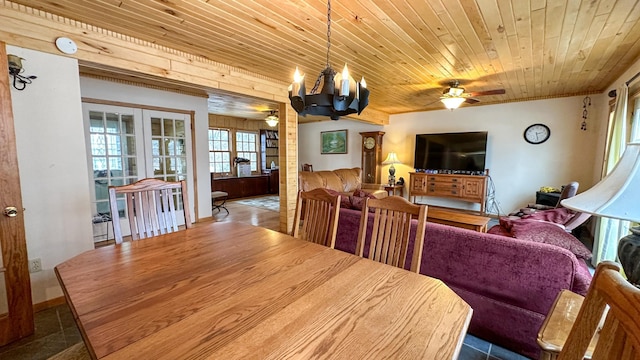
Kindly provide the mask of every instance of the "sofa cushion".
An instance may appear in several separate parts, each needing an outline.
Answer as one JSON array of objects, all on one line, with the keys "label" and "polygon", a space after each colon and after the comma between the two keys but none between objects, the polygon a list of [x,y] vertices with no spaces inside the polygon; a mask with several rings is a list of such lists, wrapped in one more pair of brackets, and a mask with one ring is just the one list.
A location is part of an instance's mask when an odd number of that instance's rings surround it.
[{"label": "sofa cushion", "polygon": [[357,190],[361,188],[361,168],[352,168],[350,169],[338,169],[333,171],[341,180],[343,188],[342,191],[345,192],[352,192]]},{"label": "sofa cushion", "polygon": [[322,179],[322,187],[330,190],[334,190],[340,192],[344,192],[344,188],[341,180],[334,171],[319,171],[314,173]]},{"label": "sofa cushion", "polygon": [[340,203],[340,208],[343,209],[351,209],[352,207],[350,199],[350,196],[344,194],[334,190],[326,189],[328,193],[334,196],[338,196],[337,195],[341,196]]},{"label": "sofa cushion", "polygon": [[299,186],[299,191],[309,191],[318,188],[323,188],[324,186],[323,178],[321,177],[319,173],[313,172],[298,172]]},{"label": "sofa cushion", "polygon": [[[352,210],[353,209],[361,211],[367,198],[377,199],[375,198],[377,197],[368,192],[367,192],[360,189],[356,189],[358,190],[354,191],[353,195],[349,196],[350,201]],[[369,209],[370,212],[375,212],[375,210],[373,209]]]}]

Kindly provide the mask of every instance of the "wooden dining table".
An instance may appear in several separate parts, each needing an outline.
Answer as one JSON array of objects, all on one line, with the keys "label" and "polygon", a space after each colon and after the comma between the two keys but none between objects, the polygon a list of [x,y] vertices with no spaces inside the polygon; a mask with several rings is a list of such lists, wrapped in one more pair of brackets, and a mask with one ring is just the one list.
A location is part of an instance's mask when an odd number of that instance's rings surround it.
[{"label": "wooden dining table", "polygon": [[153,238],[104,247],[85,252],[55,267],[55,271],[89,352],[93,358],[104,359],[392,359],[457,359],[472,313],[471,307],[439,280],[294,238],[288,235],[263,228],[232,222],[216,222]]}]

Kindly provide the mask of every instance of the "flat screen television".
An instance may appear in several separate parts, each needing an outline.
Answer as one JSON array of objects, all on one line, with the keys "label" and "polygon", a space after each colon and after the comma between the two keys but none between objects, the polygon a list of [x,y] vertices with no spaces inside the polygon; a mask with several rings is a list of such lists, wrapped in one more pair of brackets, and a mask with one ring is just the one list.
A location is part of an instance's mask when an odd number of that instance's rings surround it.
[{"label": "flat screen television", "polygon": [[456,173],[477,174],[484,172],[485,168],[486,147],[487,139],[487,132],[463,132],[459,133],[416,134],[414,165],[416,171],[432,170],[445,171],[451,171]]}]

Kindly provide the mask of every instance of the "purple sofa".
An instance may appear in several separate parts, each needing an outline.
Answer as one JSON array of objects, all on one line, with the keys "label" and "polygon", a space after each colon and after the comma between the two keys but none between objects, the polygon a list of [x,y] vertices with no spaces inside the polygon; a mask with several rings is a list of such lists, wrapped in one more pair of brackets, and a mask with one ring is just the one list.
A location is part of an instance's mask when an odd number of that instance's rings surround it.
[{"label": "purple sofa", "polygon": [[[591,276],[584,262],[578,260],[574,254],[567,250],[553,245],[519,240],[503,236],[489,234],[433,223],[427,223],[423,253],[420,273],[442,280],[471,306],[474,312],[469,329],[471,334],[526,356],[538,359],[539,348],[536,342],[537,332],[560,290],[567,289],[580,294],[585,294],[591,281]],[[355,251],[361,211],[341,208],[336,243],[337,249],[351,253]],[[365,257],[367,254],[368,241],[365,245]],[[415,226],[412,234],[415,238]]]}]

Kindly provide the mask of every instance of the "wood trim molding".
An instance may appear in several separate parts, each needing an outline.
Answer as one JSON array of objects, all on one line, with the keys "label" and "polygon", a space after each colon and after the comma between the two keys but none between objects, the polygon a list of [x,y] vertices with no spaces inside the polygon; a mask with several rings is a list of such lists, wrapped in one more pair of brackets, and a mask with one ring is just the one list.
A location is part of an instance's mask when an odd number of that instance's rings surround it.
[{"label": "wood trim molding", "polygon": [[83,102],[96,104],[116,106],[124,107],[128,107],[139,108],[145,110],[150,110],[176,113],[185,114],[191,115],[192,119],[190,120],[193,121],[194,119],[194,112],[190,110],[185,110],[145,105],[134,103],[123,102],[107,100],[91,98],[86,97],[82,97],[81,100]]},{"label": "wood trim molding", "polygon": [[57,306],[64,304],[66,304],[66,299],[64,296],[60,296],[52,299],[46,300],[46,301],[35,304],[33,304],[33,311],[34,313],[51,308]]}]

